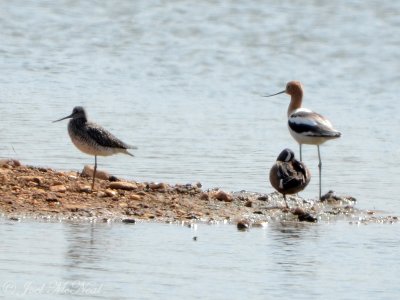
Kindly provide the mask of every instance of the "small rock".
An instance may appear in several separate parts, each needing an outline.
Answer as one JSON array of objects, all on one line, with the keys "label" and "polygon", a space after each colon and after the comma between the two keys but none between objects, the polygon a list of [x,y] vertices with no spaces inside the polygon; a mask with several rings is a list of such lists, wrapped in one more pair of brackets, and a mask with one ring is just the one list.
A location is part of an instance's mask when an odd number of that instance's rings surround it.
[{"label": "small rock", "polygon": [[203,185],[199,182],[198,182],[194,185],[198,188],[201,188],[202,186]]},{"label": "small rock", "polygon": [[184,217],[187,219],[192,219],[190,220],[194,219],[198,219],[198,216],[194,215],[196,214],[190,213]]},{"label": "small rock", "polygon": [[116,176],[112,175],[107,179],[112,182],[119,181],[119,180]]},{"label": "small rock", "polygon": [[50,191],[54,192],[65,193],[67,189],[66,188],[64,185],[60,184],[56,185],[50,186]]},{"label": "small rock", "polygon": [[112,189],[118,189],[130,191],[131,190],[135,190],[137,187],[137,185],[133,183],[127,182],[117,181],[119,182],[112,182],[109,184],[109,188]]},{"label": "small rock", "polygon": [[254,211],[253,214],[263,214],[263,212],[258,210],[256,211]]},{"label": "small rock", "polygon": [[253,203],[253,202],[249,200],[245,203],[245,207],[252,207]]},{"label": "small rock", "polygon": [[303,221],[307,222],[311,222],[315,223],[319,220],[317,218],[312,215],[308,213],[306,213],[302,215],[298,215],[298,218],[300,222],[304,222]]},{"label": "small rock", "polygon": [[264,196],[259,196],[257,199],[261,201],[267,201],[269,199],[267,195],[262,195]]},{"label": "small rock", "polygon": [[322,202],[327,201],[331,202],[344,200],[341,197],[337,196],[333,190],[329,190],[326,194],[322,195],[320,201]]},{"label": "small rock", "polygon": [[252,227],[261,228],[265,227],[269,224],[268,223],[263,221],[259,221],[254,223],[253,222]]},{"label": "small rock", "polygon": [[167,185],[164,183],[150,183],[149,186],[150,189],[154,190],[167,189]]},{"label": "small rock", "polygon": [[209,200],[209,195],[208,194],[203,192],[200,196],[200,199],[203,200]]},{"label": "small rock", "polygon": [[9,220],[14,221],[20,221],[20,218],[16,217],[10,217]]},{"label": "small rock", "polygon": [[58,199],[56,195],[54,194],[48,194],[45,200],[48,202],[58,202]]},{"label": "small rock", "polygon": [[127,218],[128,219],[123,219],[122,222],[128,224],[135,224],[136,223],[135,219],[131,219]]},{"label": "small rock", "polygon": [[137,201],[141,200],[141,196],[136,194],[133,194],[129,196],[129,199],[132,200]]},{"label": "small rock", "polygon": [[10,159],[3,159],[1,160],[0,161],[0,166],[12,166],[16,167],[21,166],[21,164],[18,160]]},{"label": "small rock", "polygon": [[238,221],[237,225],[237,229],[241,230],[245,230],[249,229],[250,225],[248,221],[246,220],[242,220]]},{"label": "small rock", "polygon": [[216,199],[221,201],[228,202],[232,202],[233,199],[231,195],[221,190],[219,190],[214,196]]},{"label": "small rock", "polygon": [[25,181],[31,182],[35,182],[37,185],[41,185],[42,183],[42,179],[43,179],[42,177],[34,176],[22,176],[19,178]]},{"label": "small rock", "polygon": [[297,215],[300,222],[304,222],[302,221],[309,222],[317,222],[318,219],[310,214],[311,213],[306,212],[302,209],[300,208],[296,208],[292,213],[295,215]]},{"label": "small rock", "polygon": [[[82,171],[82,175],[90,177],[93,177],[94,169],[94,167],[89,165],[85,165]],[[108,180],[110,176],[107,172],[100,170],[96,170],[96,178],[103,180]]]},{"label": "small rock", "polygon": [[119,205],[121,208],[125,208],[129,205],[125,202],[120,202]]},{"label": "small rock", "polygon": [[109,189],[107,189],[106,188],[105,193],[108,197],[113,197],[117,196],[117,192],[113,190]]},{"label": "small rock", "polygon": [[194,236],[193,239],[193,241],[197,241],[198,240],[197,236]]},{"label": "small rock", "polygon": [[49,203],[59,203],[58,198],[54,197],[47,197],[45,200]]},{"label": "small rock", "polygon": [[107,197],[107,194],[103,191],[98,191],[97,194],[97,196],[101,198],[106,197]]},{"label": "small rock", "polygon": [[86,185],[82,185],[81,187],[80,185],[78,191],[82,193],[90,193],[92,191],[90,186]]}]

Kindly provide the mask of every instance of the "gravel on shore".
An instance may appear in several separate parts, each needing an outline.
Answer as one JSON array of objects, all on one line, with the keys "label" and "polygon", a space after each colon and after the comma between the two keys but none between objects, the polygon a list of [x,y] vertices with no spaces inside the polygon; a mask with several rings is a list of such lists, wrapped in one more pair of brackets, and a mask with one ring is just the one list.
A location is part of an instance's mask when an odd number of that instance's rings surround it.
[{"label": "gravel on shore", "polygon": [[98,172],[94,191],[91,191],[91,167],[86,165],[81,174],[73,171],[63,172],[47,168],[25,166],[16,160],[0,160],[0,214],[16,220],[23,217],[68,220],[72,219],[112,221],[119,220],[125,223],[133,223],[137,220],[149,220],[165,222],[226,222],[238,224],[244,228],[251,226],[260,226],[273,221],[316,222],[322,220],[345,219],[351,222],[380,222],[391,223],[399,221],[397,217],[389,216],[379,216],[373,211],[362,211],[355,208],[355,199],[351,197],[343,197],[333,196],[323,202],[306,200],[297,196],[288,196],[290,209],[285,208],[283,197],[279,193],[264,194],[245,192],[227,192],[218,188],[203,190],[201,183],[187,184],[176,184],[127,181],[109,175],[103,171]]}]

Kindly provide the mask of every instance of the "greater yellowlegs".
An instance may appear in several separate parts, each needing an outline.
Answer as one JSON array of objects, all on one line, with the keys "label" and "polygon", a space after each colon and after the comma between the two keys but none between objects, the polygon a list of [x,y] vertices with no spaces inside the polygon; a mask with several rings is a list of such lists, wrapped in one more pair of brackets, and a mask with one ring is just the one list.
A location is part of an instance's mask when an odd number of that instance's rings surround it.
[{"label": "greater yellowlegs", "polygon": [[283,194],[286,206],[288,207],[286,196],[288,194],[293,194],[297,193],[301,191],[307,186],[310,181],[311,176],[309,171],[305,164],[295,159],[295,155],[293,151],[289,149],[284,149],[277,158],[276,162],[273,166],[270,171],[269,177],[271,185],[279,192]]},{"label": "greater yellowlegs", "polygon": [[135,156],[126,149],[137,149],[137,147],[129,145],[121,141],[108,131],[95,123],[88,121],[86,113],[84,108],[80,106],[74,107],[70,115],[52,122],[57,122],[65,119],[72,118],[69,122],[68,127],[68,132],[72,142],[79,150],[87,154],[95,156],[95,161],[92,185],[92,191],[94,187],[97,166],[97,156],[107,156],[119,153],[123,153],[131,156]]},{"label": "greater yellowlegs", "polygon": [[339,131],[335,130],[329,120],[321,115],[310,110],[302,107],[303,91],[303,85],[298,81],[291,81],[286,84],[286,89],[278,93],[266,96],[264,97],[269,97],[284,93],[291,95],[291,100],[287,111],[289,132],[295,140],[299,143],[300,153],[300,161],[302,161],[302,144],[317,145],[319,162],[318,166],[319,170],[319,199],[321,199],[321,179],[322,165],[319,145],[329,140],[338,138],[342,135]]}]

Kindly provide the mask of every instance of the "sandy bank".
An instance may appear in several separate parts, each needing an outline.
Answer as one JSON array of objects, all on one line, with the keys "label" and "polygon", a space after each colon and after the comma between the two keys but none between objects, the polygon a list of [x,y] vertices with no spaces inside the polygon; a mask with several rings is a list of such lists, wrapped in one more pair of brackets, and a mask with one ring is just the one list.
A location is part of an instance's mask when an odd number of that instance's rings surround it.
[{"label": "sandy bank", "polygon": [[82,174],[75,172],[62,172],[47,168],[25,166],[15,160],[1,160],[0,165],[0,212],[6,216],[14,219],[23,217],[67,219],[84,219],[108,221],[113,220],[136,220],[141,219],[167,222],[182,221],[193,221],[210,222],[225,221],[237,223],[241,220],[253,226],[264,222],[281,221],[318,221],[344,219],[351,221],[372,222],[397,222],[398,218],[390,216],[376,216],[375,212],[358,210],[354,207],[355,203],[354,199],[350,197],[331,197],[328,201],[320,202],[307,201],[299,197],[289,197],[290,210],[285,208],[282,196],[276,193],[262,194],[242,192],[230,193],[217,189],[203,190],[200,183],[192,184],[174,184],[127,181],[110,176],[104,172],[99,172],[100,179],[96,179],[95,191],[90,191],[90,167]]}]

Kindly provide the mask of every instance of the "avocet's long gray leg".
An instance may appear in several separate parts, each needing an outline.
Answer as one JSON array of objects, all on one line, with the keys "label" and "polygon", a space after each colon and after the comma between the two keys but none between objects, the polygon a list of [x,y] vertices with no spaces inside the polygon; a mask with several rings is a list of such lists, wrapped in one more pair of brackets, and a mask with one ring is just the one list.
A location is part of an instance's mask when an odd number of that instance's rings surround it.
[{"label": "avocet's long gray leg", "polygon": [[321,196],[322,192],[321,194],[322,188],[321,178],[322,168],[322,164],[321,160],[320,151],[319,145],[317,145],[318,151],[319,165],[318,163],[319,173],[319,200],[321,200]]},{"label": "avocet's long gray leg", "polygon": [[300,157],[300,161],[302,161],[302,144],[299,144],[299,149]]}]

